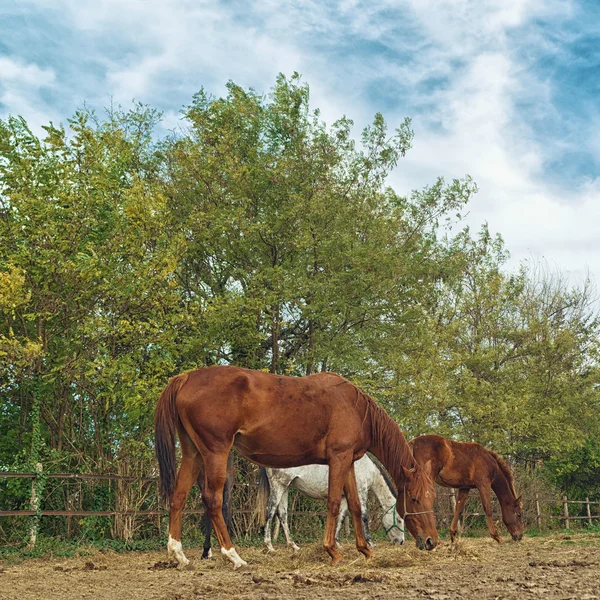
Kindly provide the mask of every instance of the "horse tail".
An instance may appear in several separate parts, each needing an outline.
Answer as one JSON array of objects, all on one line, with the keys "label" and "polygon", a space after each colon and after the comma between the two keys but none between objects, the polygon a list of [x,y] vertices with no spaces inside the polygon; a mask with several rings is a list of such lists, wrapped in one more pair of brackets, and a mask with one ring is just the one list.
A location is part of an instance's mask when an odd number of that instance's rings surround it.
[{"label": "horse tail", "polygon": [[514,477],[512,472],[509,466],[505,460],[496,453],[490,450],[491,455],[496,461],[501,472],[502,472],[506,479],[510,489],[512,492],[514,497],[517,498],[517,495],[514,483]]},{"label": "horse tail", "polygon": [[259,478],[255,512],[255,517],[259,525],[264,525],[266,521],[266,513],[267,505],[270,494],[270,486],[265,467],[259,467]]},{"label": "horse tail", "polygon": [[156,407],[154,420],[155,436],[155,448],[159,466],[160,484],[160,492],[165,501],[170,502],[175,487],[176,471],[176,438],[175,434],[179,421],[179,417],[176,406],[176,396],[188,378],[188,374],[180,374],[171,379],[161,394]]}]

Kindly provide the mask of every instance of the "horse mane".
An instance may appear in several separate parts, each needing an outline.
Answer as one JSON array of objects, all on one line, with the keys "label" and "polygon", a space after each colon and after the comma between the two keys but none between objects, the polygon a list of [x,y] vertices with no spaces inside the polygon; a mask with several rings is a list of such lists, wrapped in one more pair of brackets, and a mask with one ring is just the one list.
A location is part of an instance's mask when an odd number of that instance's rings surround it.
[{"label": "horse mane", "polygon": [[488,450],[492,456],[496,461],[501,471],[505,477],[508,483],[510,489],[515,499],[517,498],[517,495],[514,483],[514,477],[512,472],[507,462],[494,451]]},{"label": "horse mane", "polygon": [[344,380],[354,388],[357,394],[356,403],[361,399],[365,402],[365,413],[363,422],[368,428],[371,444],[369,451],[379,459],[395,483],[398,488],[400,483],[404,481],[404,474],[401,467],[414,468],[416,463],[404,436],[397,423],[369,396],[352,383]]}]

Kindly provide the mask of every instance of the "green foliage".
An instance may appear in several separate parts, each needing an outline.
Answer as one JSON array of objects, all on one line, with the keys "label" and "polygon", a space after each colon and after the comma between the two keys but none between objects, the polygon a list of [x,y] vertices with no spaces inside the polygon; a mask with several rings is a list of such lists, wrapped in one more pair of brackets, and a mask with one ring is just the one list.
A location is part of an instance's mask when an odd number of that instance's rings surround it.
[{"label": "green foliage", "polygon": [[569,498],[583,500],[587,496],[593,501],[600,501],[600,444],[598,436],[586,439],[583,444],[568,452],[552,457],[545,465],[550,478],[561,488],[565,490]]}]

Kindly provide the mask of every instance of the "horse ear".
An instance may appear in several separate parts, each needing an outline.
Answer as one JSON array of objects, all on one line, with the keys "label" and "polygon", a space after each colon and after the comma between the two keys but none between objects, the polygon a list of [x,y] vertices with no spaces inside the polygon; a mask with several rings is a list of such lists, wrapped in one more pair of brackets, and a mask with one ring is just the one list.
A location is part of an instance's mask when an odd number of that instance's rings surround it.
[{"label": "horse ear", "polygon": [[430,476],[431,476],[433,463],[432,460],[433,459],[429,459],[424,465],[424,469],[426,473]]},{"label": "horse ear", "polygon": [[405,468],[407,467],[402,466],[402,468],[405,479],[410,480],[412,480],[415,469],[414,468],[410,469]]},{"label": "horse ear", "polygon": [[516,503],[521,506],[522,506],[522,495],[520,496],[516,499]]}]

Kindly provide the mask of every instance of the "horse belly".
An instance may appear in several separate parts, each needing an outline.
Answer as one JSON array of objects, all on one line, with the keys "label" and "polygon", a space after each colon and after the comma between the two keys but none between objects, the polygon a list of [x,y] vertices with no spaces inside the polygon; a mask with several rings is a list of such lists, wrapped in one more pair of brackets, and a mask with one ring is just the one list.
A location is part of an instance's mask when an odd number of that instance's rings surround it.
[{"label": "horse belly", "polygon": [[302,477],[298,477],[291,483],[293,487],[309,497],[319,500],[327,499],[329,482],[329,466],[316,464],[306,467],[306,472]]},{"label": "horse belly", "polygon": [[252,434],[244,433],[239,433],[235,436],[234,445],[240,454],[245,458],[262,466],[276,468],[286,468],[312,464],[327,463],[324,440],[314,441],[308,441],[293,435],[282,437],[277,437],[267,432],[263,434],[257,432]]},{"label": "horse belly", "polygon": [[451,471],[442,469],[436,479],[436,483],[442,486],[452,488],[470,488],[474,487],[472,479],[466,478],[460,473],[455,473]]}]

